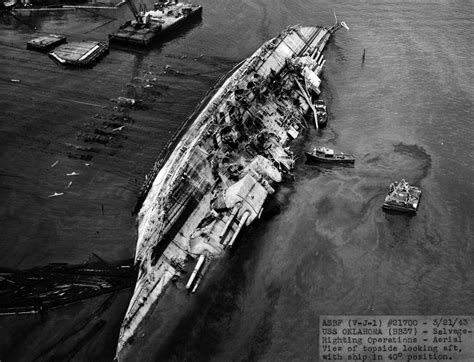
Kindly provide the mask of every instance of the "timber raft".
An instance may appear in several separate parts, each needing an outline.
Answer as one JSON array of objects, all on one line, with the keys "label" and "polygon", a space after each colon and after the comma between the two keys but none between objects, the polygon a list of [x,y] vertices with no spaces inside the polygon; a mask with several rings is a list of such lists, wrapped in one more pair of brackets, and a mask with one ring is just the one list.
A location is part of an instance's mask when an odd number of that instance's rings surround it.
[{"label": "timber raft", "polygon": [[0,270],[0,315],[8,315],[41,313],[49,309],[67,305],[104,294],[111,293],[124,289],[133,288],[136,273],[131,266],[131,261],[125,261],[117,265],[110,265],[99,259],[101,262],[85,263],[81,265],[71,265],[63,263],[56,263],[27,270],[14,271],[10,270]]},{"label": "timber raft", "polygon": [[138,275],[136,286],[120,331],[116,357],[120,361],[128,344],[141,323],[172,280],[183,279],[189,292],[195,292],[212,260],[231,248],[242,229],[260,217],[267,197],[275,191],[273,186],[282,181],[283,174],[290,174],[294,164],[294,158],[287,145],[300,134],[309,121],[318,128],[318,115],[314,103],[319,95],[320,75],[325,62],[322,52],[333,33],[347,24],[341,22],[329,27],[307,27],[298,25],[287,28],[281,34],[265,43],[251,56],[239,65],[210,97],[200,104],[188,121],[189,127],[175,147],[167,156],[152,183],[138,215],[138,236],[135,259]]}]

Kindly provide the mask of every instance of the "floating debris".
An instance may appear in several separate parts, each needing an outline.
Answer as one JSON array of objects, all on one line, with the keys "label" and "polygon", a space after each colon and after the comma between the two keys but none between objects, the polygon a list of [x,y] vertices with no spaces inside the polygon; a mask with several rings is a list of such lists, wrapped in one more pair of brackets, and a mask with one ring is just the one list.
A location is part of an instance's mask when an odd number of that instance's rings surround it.
[{"label": "floating debris", "polygon": [[123,97],[119,97],[116,99],[111,100],[117,103],[121,106],[133,107],[137,102],[135,99]]},{"label": "floating debris", "polygon": [[115,132],[122,131],[125,126],[123,124],[122,126],[115,128],[111,131]]},{"label": "floating debris", "polygon": [[65,194],[61,192],[61,193],[54,192],[56,193],[49,195],[48,194],[48,198],[51,198],[61,196]]},{"label": "floating debris", "polygon": [[73,182],[71,181],[70,181],[66,188],[69,189],[71,186]]},{"label": "floating debris", "polygon": [[59,160],[56,160],[50,167],[50,168],[54,168],[59,162]]},{"label": "floating debris", "polygon": [[32,269],[3,272],[0,278],[0,289],[2,293],[0,300],[0,315],[8,315],[42,313],[48,309],[66,305],[103,294],[114,292],[132,287],[136,278],[136,273],[132,267],[130,261],[112,265],[101,260],[99,262],[76,265],[69,265],[65,263],[52,263],[43,267],[36,267]]}]

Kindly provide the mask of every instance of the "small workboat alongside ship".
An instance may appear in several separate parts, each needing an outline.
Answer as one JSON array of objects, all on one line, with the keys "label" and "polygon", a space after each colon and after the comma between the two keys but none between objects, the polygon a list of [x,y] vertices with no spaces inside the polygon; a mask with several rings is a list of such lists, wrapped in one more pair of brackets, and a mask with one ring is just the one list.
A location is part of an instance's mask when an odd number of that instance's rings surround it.
[{"label": "small workboat alongside ship", "polygon": [[409,185],[403,178],[400,182],[395,181],[390,185],[388,194],[386,195],[385,200],[383,204],[383,209],[388,210],[416,214],[419,204],[421,197],[421,190],[417,187]]},{"label": "small workboat alongside ship", "polygon": [[[307,127],[305,116],[311,113],[317,126],[317,112],[308,89],[319,95],[320,74],[325,61],[322,53],[332,34],[346,24],[337,22],[332,27],[312,26],[292,26],[264,44],[250,57],[237,65],[227,77],[201,103],[185,124],[179,141],[174,141],[168,155],[152,169],[156,171],[145,184],[145,197],[138,216],[138,238],[136,247],[135,264],[139,271],[136,287],[121,327],[116,356],[119,361],[125,355],[127,346],[154,304],[166,290],[171,281],[183,279],[189,292],[194,292],[202,282],[204,273],[215,258],[221,257],[235,242],[242,230],[260,217],[267,197],[275,191],[274,185],[282,181],[282,176],[291,172],[295,158],[287,145]],[[188,264],[195,267],[192,273],[187,274]]]},{"label": "small workboat alongside ship", "polygon": [[336,153],[335,154],[334,150],[326,147],[317,147],[312,150],[312,152],[305,152],[306,157],[308,161],[312,162],[335,163],[349,163],[353,164],[355,162],[355,158],[352,154]]}]

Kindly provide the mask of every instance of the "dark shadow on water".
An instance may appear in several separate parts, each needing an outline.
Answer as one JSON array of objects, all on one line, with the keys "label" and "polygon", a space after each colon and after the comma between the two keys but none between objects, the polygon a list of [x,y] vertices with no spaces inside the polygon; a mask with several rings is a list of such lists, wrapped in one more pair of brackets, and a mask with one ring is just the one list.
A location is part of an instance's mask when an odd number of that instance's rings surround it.
[{"label": "dark shadow on water", "polygon": [[173,41],[173,40],[186,37],[190,32],[202,26],[202,17],[198,17],[190,20],[188,22],[173,30],[170,33],[158,38],[153,41],[152,47],[159,46],[158,48],[162,47],[169,42]]},{"label": "dark shadow on water", "polygon": [[351,168],[355,168],[355,165],[352,163],[343,163],[331,164],[319,163],[306,160],[305,165],[309,166],[312,168],[324,173],[329,172],[333,170],[341,170]]},{"label": "dark shadow on water", "polygon": [[[231,258],[223,258],[214,262],[216,263],[206,275],[206,279],[198,293],[188,296],[190,300],[186,312],[179,316],[179,321],[172,330],[168,332],[161,343],[153,352],[153,360],[187,360],[206,361],[218,352],[219,345],[225,341],[224,327],[231,323],[232,317],[238,309],[238,295],[246,283],[246,279],[242,263],[237,260],[233,261],[229,259],[241,259],[240,255],[245,252],[245,245],[235,250]],[[183,291],[169,290],[173,293],[181,293]]]},{"label": "dark shadow on water", "polygon": [[346,52],[341,46],[337,45],[337,39],[335,38],[331,38],[327,46],[327,51],[329,51],[334,52],[336,56],[335,59],[338,64],[344,64],[346,61]]},{"label": "dark shadow on water", "polygon": [[417,215],[416,214],[416,213],[405,212],[392,210],[382,209],[385,214],[387,215],[387,219],[392,219],[390,218],[398,216],[401,218],[407,219],[408,220]]},{"label": "dark shadow on water", "polygon": [[422,179],[423,179],[427,176],[430,169],[432,165],[432,160],[431,156],[427,153],[425,149],[415,144],[413,145],[408,145],[403,143],[399,143],[394,146],[394,152],[401,154],[407,155],[420,162],[421,164],[419,168],[417,168],[421,171],[411,182],[415,185],[419,185]]},{"label": "dark shadow on water", "polygon": [[[240,315],[240,296],[250,283],[247,279],[247,275],[255,275],[254,269],[264,244],[253,242],[259,239],[259,234],[264,233],[268,221],[282,210],[288,201],[288,193],[292,193],[293,189],[283,190],[283,196],[280,189],[283,185],[277,185],[278,190],[265,204],[266,213],[262,214],[262,220],[246,229],[238,238],[232,248],[221,258],[214,260],[204,278],[203,283],[196,294],[188,294],[187,308],[179,313],[179,320],[172,329],[159,336],[162,342],[152,351],[152,360],[156,361],[167,360],[178,360],[207,361],[217,355],[230,336],[227,333],[230,325]],[[261,300],[263,312],[260,316],[255,329],[249,332],[255,335],[249,340],[246,350],[248,354],[244,359],[253,360],[263,353],[269,347],[273,316],[276,311],[275,307],[280,296],[280,285],[272,283],[266,287]],[[167,293],[185,293],[174,288]]]}]

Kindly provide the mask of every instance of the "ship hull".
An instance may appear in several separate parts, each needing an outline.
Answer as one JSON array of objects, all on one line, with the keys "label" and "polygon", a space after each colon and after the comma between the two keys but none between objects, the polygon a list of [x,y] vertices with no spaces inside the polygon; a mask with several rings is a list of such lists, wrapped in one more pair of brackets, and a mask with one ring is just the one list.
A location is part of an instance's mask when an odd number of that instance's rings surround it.
[{"label": "ship hull", "polygon": [[[323,61],[322,52],[332,33],[341,26],[337,23],[333,28],[293,26],[267,42],[229,74],[212,96],[206,97],[186,123],[187,129],[179,141],[172,140],[173,148],[156,169],[152,183],[146,183],[146,194],[138,216],[138,236],[135,259],[139,274],[134,293],[122,325],[117,350],[117,360],[122,356],[139,325],[169,286],[171,280],[183,279],[189,292],[195,292],[213,258],[218,257],[232,247],[242,229],[261,217],[265,200],[274,190],[272,185],[281,182],[284,173],[289,173],[294,163],[294,157],[287,146],[304,128],[306,114],[312,110],[306,100],[310,98],[297,90],[304,92],[302,70],[298,64],[292,62],[305,55],[305,66],[317,75],[321,72]],[[192,274],[183,272],[190,259],[194,260]],[[313,54],[309,60],[307,54]]]},{"label": "ship hull", "polygon": [[415,209],[398,205],[391,203],[384,203],[382,207],[385,210],[398,212],[410,214],[414,214],[413,215],[417,213],[417,208]]},{"label": "ship hull", "polygon": [[355,162],[355,158],[353,156],[349,155],[344,155],[339,157],[335,157],[327,158],[318,156],[308,152],[305,152],[306,157],[308,161],[312,162],[331,163],[348,163],[352,164]]}]

